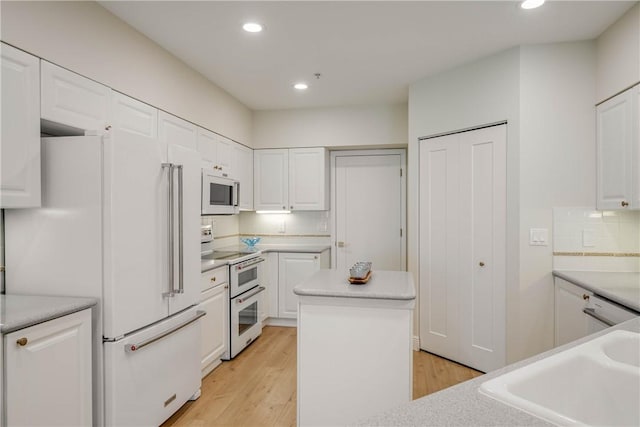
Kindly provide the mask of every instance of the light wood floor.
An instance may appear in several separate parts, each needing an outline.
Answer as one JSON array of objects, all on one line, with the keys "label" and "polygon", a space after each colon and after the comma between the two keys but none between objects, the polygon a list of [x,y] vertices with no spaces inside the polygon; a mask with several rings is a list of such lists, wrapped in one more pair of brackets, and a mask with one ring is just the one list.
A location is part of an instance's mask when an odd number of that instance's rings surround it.
[{"label": "light wood floor", "polygon": [[[261,336],[236,358],[228,362],[224,362],[202,381],[202,395],[196,402],[189,402],[162,425],[166,426],[296,426],[296,328],[270,327],[264,328]],[[479,372],[422,351],[414,353],[414,371],[413,395],[415,399],[481,375]]]}]

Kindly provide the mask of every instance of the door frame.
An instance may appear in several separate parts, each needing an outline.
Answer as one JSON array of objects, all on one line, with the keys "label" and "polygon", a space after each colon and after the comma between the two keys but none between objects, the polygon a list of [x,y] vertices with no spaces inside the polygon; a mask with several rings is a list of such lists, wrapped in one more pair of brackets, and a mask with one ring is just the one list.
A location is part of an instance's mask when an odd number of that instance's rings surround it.
[{"label": "door frame", "polygon": [[343,157],[372,156],[399,155],[400,159],[402,173],[401,178],[401,229],[402,227],[401,261],[404,271],[407,271],[407,174],[407,159],[406,149],[374,149],[352,150],[334,150],[330,152],[330,161],[331,165],[330,178],[331,203],[330,210],[330,228],[331,244],[332,248],[331,253],[331,264],[332,268],[336,268],[337,264],[337,248],[336,225],[337,221],[336,198],[336,157]]}]

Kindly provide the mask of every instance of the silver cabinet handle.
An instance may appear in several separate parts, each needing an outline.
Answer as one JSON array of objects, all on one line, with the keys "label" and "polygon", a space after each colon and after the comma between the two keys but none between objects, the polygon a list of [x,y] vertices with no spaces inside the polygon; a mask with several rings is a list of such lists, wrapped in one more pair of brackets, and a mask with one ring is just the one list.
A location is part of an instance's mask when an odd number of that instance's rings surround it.
[{"label": "silver cabinet handle", "polygon": [[178,288],[176,292],[180,294],[184,293],[184,276],[183,243],[184,238],[183,229],[183,192],[184,188],[183,183],[183,165],[176,165],[175,167],[178,172],[178,244]]},{"label": "silver cabinet handle", "polygon": [[125,344],[124,348],[127,353],[135,352],[136,351],[165,337],[183,328],[196,321],[205,315],[207,315],[205,311],[198,310],[194,317],[178,325],[155,336],[143,341],[137,343],[133,343]]},{"label": "silver cabinet handle", "polygon": [[236,302],[238,304],[245,302],[245,301],[254,296],[265,290],[266,288],[262,286],[259,286],[255,292],[252,292],[252,293],[237,299]]},{"label": "silver cabinet handle", "polygon": [[173,164],[169,163],[162,163],[162,169],[168,169],[168,183],[167,187],[168,191],[167,198],[168,202],[167,211],[168,253],[168,277],[169,291],[164,293],[163,296],[168,297],[174,297],[174,239],[173,235],[174,231],[173,210]]},{"label": "silver cabinet handle", "polygon": [[609,326],[614,326],[616,323],[599,314],[595,312],[595,309],[591,308],[585,308],[582,312]]}]

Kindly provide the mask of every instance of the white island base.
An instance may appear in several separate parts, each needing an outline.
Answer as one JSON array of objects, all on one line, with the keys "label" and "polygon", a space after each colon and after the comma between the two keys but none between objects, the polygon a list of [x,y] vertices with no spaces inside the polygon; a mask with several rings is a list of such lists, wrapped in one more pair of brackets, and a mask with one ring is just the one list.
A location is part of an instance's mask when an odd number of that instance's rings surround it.
[{"label": "white island base", "polygon": [[412,332],[415,289],[411,275],[407,272],[375,271],[367,285],[350,285],[347,281],[348,274],[334,270],[321,270],[293,290],[299,296],[298,311],[298,333],[297,420],[299,426],[333,426],[353,424],[359,420],[408,402],[412,399]]}]

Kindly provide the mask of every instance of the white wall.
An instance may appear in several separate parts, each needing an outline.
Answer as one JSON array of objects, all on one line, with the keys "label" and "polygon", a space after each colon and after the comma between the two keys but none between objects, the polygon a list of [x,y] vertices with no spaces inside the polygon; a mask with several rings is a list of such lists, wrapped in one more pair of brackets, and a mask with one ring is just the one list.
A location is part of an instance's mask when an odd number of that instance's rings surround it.
[{"label": "white wall", "polygon": [[[507,360],[512,362],[548,349],[553,345],[553,316],[552,247],[532,247],[528,245],[529,228],[548,228],[551,233],[553,206],[586,205],[595,204],[595,42],[525,46],[500,53],[423,80],[411,86],[409,108],[409,230],[417,230],[418,206],[418,137],[456,130],[506,119],[508,123],[507,170]],[[417,279],[418,253],[417,231],[409,231],[409,267]]]},{"label": "white wall", "polygon": [[596,101],[600,102],[633,85],[640,82],[640,2],[632,8],[615,23],[599,36],[597,40],[597,74]]},{"label": "white wall", "polygon": [[[417,138],[499,121],[507,120],[507,155],[508,159],[507,176],[508,195],[507,204],[508,215],[507,232],[507,301],[507,344],[511,341],[509,337],[517,337],[519,330],[517,323],[518,317],[518,242],[519,200],[518,196],[519,164],[519,49],[515,48],[422,80],[412,85],[409,94],[408,198],[408,266],[418,284],[419,253],[418,249],[419,163],[419,151]],[[419,326],[416,322],[414,334],[418,335]],[[511,350],[507,345],[507,357]]]},{"label": "white wall", "polygon": [[372,146],[379,147],[403,146],[407,145],[407,104],[390,105],[358,106],[345,107],[258,111],[254,112],[253,128],[254,132],[253,143],[255,148],[306,147],[324,146],[331,147],[352,147]]},{"label": "white wall", "polygon": [[1,2],[2,7],[0,34],[2,40],[19,48],[69,69],[201,126],[222,134],[238,142],[251,146],[251,111],[234,98],[172,55],[94,2],[16,2]]},{"label": "white wall", "polygon": [[520,298],[518,311],[520,330],[512,344],[511,360],[518,360],[552,347],[554,326],[553,307],[554,300],[552,272],[553,266],[553,246],[529,246],[529,228],[547,228],[551,237],[553,219],[552,208],[560,206],[595,206],[596,173],[595,168],[595,42],[573,43],[521,47],[520,81]]}]

